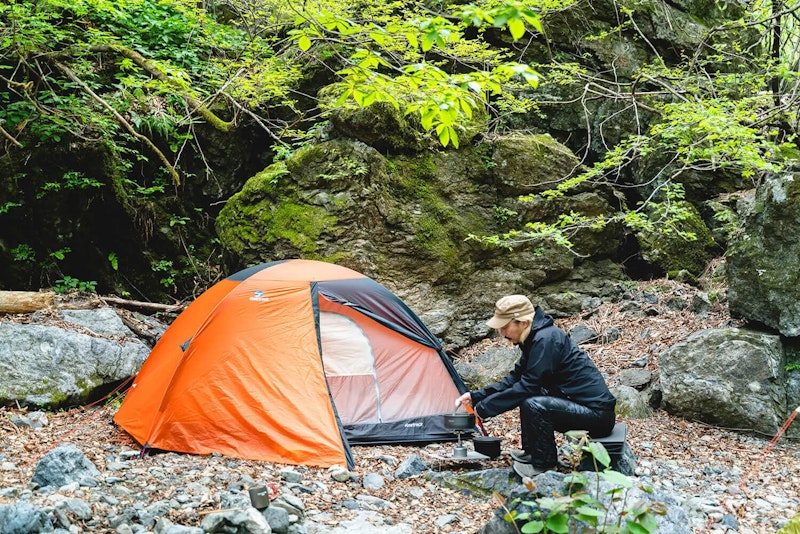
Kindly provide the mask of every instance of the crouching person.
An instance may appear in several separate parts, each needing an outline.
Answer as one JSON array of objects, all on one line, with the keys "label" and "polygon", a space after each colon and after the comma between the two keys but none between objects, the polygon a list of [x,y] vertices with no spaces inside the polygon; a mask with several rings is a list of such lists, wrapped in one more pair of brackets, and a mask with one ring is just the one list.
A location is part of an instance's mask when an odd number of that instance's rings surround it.
[{"label": "crouching person", "polygon": [[585,352],[538,306],[534,307],[525,295],[508,295],[497,301],[494,316],[486,323],[489,327],[498,330],[499,334],[520,347],[521,355],[513,370],[500,381],[478,390],[466,392],[457,401],[466,406],[472,406],[477,416],[483,419],[490,418],[517,407],[520,409],[521,451],[512,451],[513,469],[521,476],[531,477],[557,467],[557,452],[554,431],[565,432],[571,430],[586,430],[591,437],[598,438],[610,435],[615,425],[615,400],[600,372]]}]

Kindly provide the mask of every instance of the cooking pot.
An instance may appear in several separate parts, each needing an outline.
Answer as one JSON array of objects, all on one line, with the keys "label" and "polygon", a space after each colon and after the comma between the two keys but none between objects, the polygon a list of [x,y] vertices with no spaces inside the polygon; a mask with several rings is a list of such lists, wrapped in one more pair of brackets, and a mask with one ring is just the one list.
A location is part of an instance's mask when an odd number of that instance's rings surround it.
[{"label": "cooking pot", "polygon": [[451,430],[470,430],[474,428],[475,424],[475,415],[470,413],[462,412],[457,413],[447,414],[444,415],[444,427]]},{"label": "cooking pot", "polygon": [[476,436],[472,438],[475,451],[481,454],[483,454],[491,458],[495,458],[501,455],[501,437],[483,436]]}]

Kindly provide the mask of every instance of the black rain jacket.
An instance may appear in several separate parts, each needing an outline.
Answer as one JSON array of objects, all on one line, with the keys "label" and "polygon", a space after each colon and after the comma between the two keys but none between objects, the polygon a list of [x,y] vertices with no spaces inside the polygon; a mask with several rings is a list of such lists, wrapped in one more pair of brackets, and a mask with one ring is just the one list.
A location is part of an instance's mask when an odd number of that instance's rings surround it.
[{"label": "black rain jacket", "polygon": [[559,396],[594,410],[613,410],[616,402],[600,372],[585,352],[579,348],[569,335],[554,324],[554,320],[537,305],[529,334],[520,345],[522,355],[511,372],[501,380],[471,393],[472,402],[479,417],[484,418],[493,417],[519,406],[525,399],[535,396]]}]

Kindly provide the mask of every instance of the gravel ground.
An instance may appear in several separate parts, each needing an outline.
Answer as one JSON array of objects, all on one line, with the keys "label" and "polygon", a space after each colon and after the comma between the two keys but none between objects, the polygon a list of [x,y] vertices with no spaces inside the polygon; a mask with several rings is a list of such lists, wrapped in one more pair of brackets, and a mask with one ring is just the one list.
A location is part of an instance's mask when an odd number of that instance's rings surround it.
[{"label": "gravel ground", "polygon": [[[113,424],[114,403],[48,415],[48,424],[41,429],[19,428],[9,422],[11,415],[26,415],[26,409],[0,408],[0,505],[26,499],[39,506],[53,506],[52,498],[27,489],[37,463],[45,453],[61,443],[74,443],[100,470],[99,480],[117,480],[103,497],[96,490],[74,487],[58,492],[67,498],[75,497],[91,503],[94,520],[73,520],[76,532],[115,532],[108,522],[126,503],[141,508],[164,498],[180,504],[168,512],[170,521],[184,526],[199,525],[205,515],[226,505],[219,493],[241,482],[256,481],[275,485],[279,493],[295,492],[305,505],[307,517],[333,528],[351,521],[359,512],[346,505],[372,495],[392,504],[380,513],[388,524],[401,523],[413,525],[413,532],[475,532],[488,521],[497,505],[489,499],[469,497],[419,478],[392,479],[393,464],[417,453],[434,470],[509,468],[508,449],[518,447],[517,414],[513,411],[485,422],[488,433],[503,437],[503,456],[477,466],[437,459],[450,454],[453,444],[434,444],[423,447],[389,446],[353,447],[357,465],[352,471],[358,480],[371,473],[383,474],[386,483],[382,488],[367,490],[358,482],[335,482],[326,469],[279,465],[214,456],[203,457],[170,453],[137,458],[138,445]],[[721,429],[656,411],[650,419],[628,420],[628,441],[636,457],[638,477],[677,496],[691,519],[694,532],[774,533],[800,511],[800,455],[796,442],[784,437],[771,444],[772,436],[762,436],[736,429]],[[618,371],[647,355],[647,368],[657,373],[657,353],[698,329],[721,327],[732,322],[719,305],[702,319],[685,311],[669,311],[656,304],[658,315],[627,314],[620,305],[604,305],[593,312],[557,321],[566,330],[580,323],[600,333],[613,326],[621,335],[612,343],[584,346],[611,382]],[[641,291],[691,298],[696,289],[663,280],[641,286]],[[496,341],[489,340],[458,355],[468,359]],[[301,483],[293,487],[282,472],[286,468],[301,474]],[[300,486],[314,491],[297,491]]]}]

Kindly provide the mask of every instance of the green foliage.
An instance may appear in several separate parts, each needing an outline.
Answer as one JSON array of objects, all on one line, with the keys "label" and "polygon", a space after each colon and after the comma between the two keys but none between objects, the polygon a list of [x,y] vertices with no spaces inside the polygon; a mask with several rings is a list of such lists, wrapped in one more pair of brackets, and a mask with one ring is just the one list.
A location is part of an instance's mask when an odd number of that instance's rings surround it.
[{"label": "green foliage", "polygon": [[87,292],[92,293],[96,292],[96,281],[82,281],[70,276],[65,276],[57,281],[56,279],[53,289],[58,293],[64,294],[72,291]]},{"label": "green foliage", "polygon": [[174,286],[176,278],[180,272],[174,268],[174,262],[170,260],[160,260],[153,263],[151,267],[154,273],[158,273],[161,277],[159,281],[162,286],[168,289]]},{"label": "green foliage", "polygon": [[45,183],[37,194],[35,198],[40,199],[50,193],[58,192],[66,190],[80,190],[92,188],[99,188],[103,186],[103,183],[95,179],[84,176],[80,171],[71,171],[64,174],[60,182],[49,182]]},{"label": "green foliage", "polygon": [[[323,103],[330,109],[345,106],[365,107],[377,102],[389,103],[408,114],[417,114],[424,129],[435,134],[443,146],[459,146],[459,133],[472,117],[475,109],[489,104],[490,98],[504,99],[508,89],[522,84],[537,87],[540,75],[527,64],[508,60],[505,54],[494,51],[483,41],[463,37],[468,28],[490,26],[508,29],[514,39],[521,39],[528,29],[542,31],[538,15],[530,8],[513,0],[496,7],[467,5],[454,12],[458,19],[430,14],[410,3],[403,5],[405,17],[389,16],[386,10],[378,20],[358,14],[362,7],[332,0],[328,2],[307,2],[294,21],[295,27],[289,33],[300,50],[322,54],[335,45],[338,56],[345,66],[336,73],[341,79],[333,84],[332,98]],[[430,60],[427,55],[435,52],[435,56],[462,61],[467,68],[465,72],[451,73],[442,67],[442,60]],[[396,10],[399,4],[390,4],[389,9]]]},{"label": "green foliage", "polygon": [[[566,533],[578,531],[578,523],[594,532],[607,532],[641,534],[656,532],[657,526],[656,516],[665,514],[665,507],[660,503],[646,504],[642,502],[627,503],[626,497],[633,484],[628,477],[609,468],[611,461],[610,456],[602,444],[591,440],[585,431],[573,431],[567,433],[576,456],[571,460],[576,467],[584,454],[591,455],[596,471],[600,463],[605,469],[599,471],[593,488],[589,478],[585,474],[575,471],[564,479],[568,487],[565,495],[542,496],[533,501],[518,499],[511,502],[513,509],[520,505],[531,511],[506,510],[503,519],[518,526],[521,533]],[[609,504],[601,500],[601,480],[606,482],[612,487],[604,491]],[[617,511],[616,523],[612,521],[612,509]],[[651,492],[649,487],[643,486],[644,491]]]},{"label": "green foliage", "polygon": [[515,211],[504,207],[498,206],[494,206],[494,218],[496,223],[500,226],[504,225],[508,220],[510,218],[519,214]]},{"label": "green foliage", "polygon": [[11,250],[13,260],[15,261],[26,262],[30,263],[34,261],[36,257],[35,250],[30,245],[26,244],[19,244]]},{"label": "green foliage", "polygon": [[[684,56],[664,58],[653,48],[632,73],[592,74],[579,55],[554,47],[549,65],[532,64],[525,52],[539,45],[548,13],[566,8],[573,0],[482,1],[445,7],[402,0],[358,3],[330,0],[289,3],[282,0],[227,0],[225,14],[209,13],[193,0],[8,0],[0,4],[0,132],[11,152],[24,153],[40,146],[72,147],[104,142],[116,156],[113,187],[132,204],[157,201],[177,190],[167,186],[213,173],[195,135],[200,121],[227,133],[244,120],[262,127],[275,141],[275,161],[281,161],[315,138],[314,128],[333,110],[385,103],[414,117],[442,146],[460,147],[466,127],[488,110],[494,128],[502,129],[502,119],[516,113],[546,118],[540,107],[562,88],[584,84],[585,93],[627,103],[637,117],[644,112],[654,117],[634,134],[607,147],[590,169],[555,179],[559,184],[539,197],[555,201],[587,183],[620,185],[640,162],[659,158],[668,163],[658,194],[630,211],[599,216],[566,210],[548,221],[531,221],[500,236],[469,236],[487,245],[511,246],[533,240],[571,247],[575,231],[620,223],[635,231],[656,230],[682,241],[697,238],[682,225],[687,215],[675,198],[685,173],[723,171],[757,181],[767,173],[778,172],[798,157],[795,110],[798,106],[798,25],[781,3],[752,2],[741,19],[710,29],[699,50],[684,49]],[[644,1],[620,6],[620,25],[584,37],[587,46],[614,46],[622,42],[650,42],[650,36],[638,33],[638,15],[650,15],[654,6]],[[36,201],[54,193],[93,191],[103,183],[68,169],[38,188]],[[0,218],[19,208],[36,210],[18,198],[3,198]],[[46,251],[16,249],[16,258],[47,257],[47,266],[58,262]],[[168,225],[176,234],[196,221],[176,214]],[[718,212],[722,232],[729,233],[734,223],[730,213]],[[307,91],[311,79],[331,84],[317,93]],[[177,268],[161,282],[171,286],[186,270]],[[360,168],[322,176],[329,179],[358,175]],[[537,90],[543,81],[552,89],[538,99]],[[508,213],[494,213],[496,223],[505,225]],[[774,49],[771,32],[779,30],[780,43]],[[274,175],[269,187],[277,187],[279,175]]]}]

